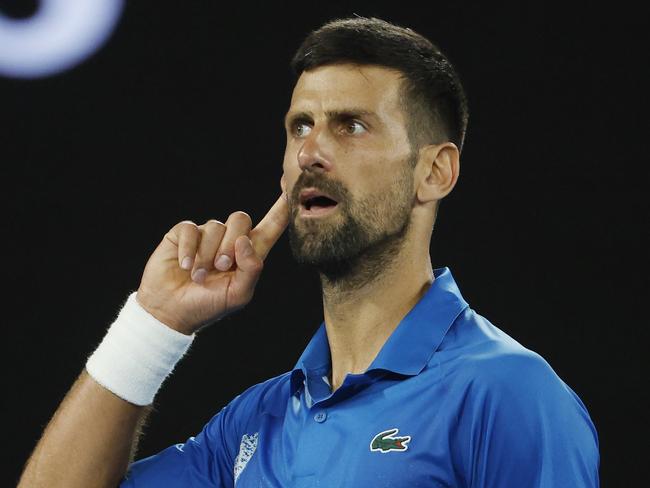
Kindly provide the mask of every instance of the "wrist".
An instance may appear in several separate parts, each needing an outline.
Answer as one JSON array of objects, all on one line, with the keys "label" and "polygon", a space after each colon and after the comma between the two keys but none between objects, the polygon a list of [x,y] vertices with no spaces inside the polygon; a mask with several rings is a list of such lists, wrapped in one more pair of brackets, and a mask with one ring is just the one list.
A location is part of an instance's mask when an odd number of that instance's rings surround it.
[{"label": "wrist", "polygon": [[88,373],[100,384],[125,400],[138,405],[147,405],[153,402],[155,395],[164,381],[173,370],[176,364],[188,350],[195,336],[184,334],[169,327],[143,308],[137,300],[135,291],[129,297],[101,343],[85,364]]},{"label": "wrist", "polygon": [[140,307],[159,322],[176,331],[188,336],[192,336],[194,332],[180,320],[164,310],[162,306],[145,291],[140,287],[135,294],[135,300]]}]

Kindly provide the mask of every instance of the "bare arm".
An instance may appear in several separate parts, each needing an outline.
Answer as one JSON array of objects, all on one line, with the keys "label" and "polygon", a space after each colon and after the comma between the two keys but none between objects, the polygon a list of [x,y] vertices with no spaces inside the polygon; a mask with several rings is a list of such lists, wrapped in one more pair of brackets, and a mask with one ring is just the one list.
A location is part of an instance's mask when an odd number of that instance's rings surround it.
[{"label": "bare arm", "polygon": [[[251,299],[266,256],[286,227],[288,220],[287,197],[283,194],[256,227],[251,230],[250,216],[242,212],[233,212],[225,224],[214,220],[200,226],[188,221],[179,223],[167,233],[148,261],[137,295],[137,303],[166,326],[188,335],[247,304]],[[67,488],[116,487],[124,476],[135,451],[141,428],[151,408],[130,403],[100,385],[84,370],[55,413],[27,464],[18,488]],[[223,253],[231,259],[229,263],[217,270],[216,262]]]},{"label": "bare arm", "polygon": [[42,437],[28,462],[19,484],[18,488],[37,487],[117,487],[135,454],[141,428],[151,409],[134,405],[118,397],[94,381],[84,370],[66,396],[45,430]]}]

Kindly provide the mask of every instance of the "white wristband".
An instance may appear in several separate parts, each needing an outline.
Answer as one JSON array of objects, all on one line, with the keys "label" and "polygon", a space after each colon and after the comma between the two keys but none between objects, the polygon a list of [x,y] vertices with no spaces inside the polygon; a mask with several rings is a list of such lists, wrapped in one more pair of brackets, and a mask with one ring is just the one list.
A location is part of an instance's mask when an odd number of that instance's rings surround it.
[{"label": "white wristband", "polygon": [[110,327],[102,342],[86,362],[86,370],[97,382],[123,399],[131,403],[142,406],[151,404],[157,392],[165,379],[173,370],[177,362],[182,358],[195,338],[195,334],[188,336],[168,327],[146,311],[136,300],[136,292],[133,292],[128,298],[117,318]]}]

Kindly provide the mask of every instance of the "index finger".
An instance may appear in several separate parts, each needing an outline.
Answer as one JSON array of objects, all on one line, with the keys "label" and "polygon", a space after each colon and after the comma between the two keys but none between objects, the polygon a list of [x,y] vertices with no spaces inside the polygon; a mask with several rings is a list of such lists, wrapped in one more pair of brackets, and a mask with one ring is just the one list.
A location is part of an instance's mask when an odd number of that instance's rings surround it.
[{"label": "index finger", "polygon": [[265,259],[270,250],[277,241],[287,227],[289,220],[289,210],[286,198],[286,194],[283,192],[274,204],[263,218],[250,233],[250,237],[256,254],[263,260]]}]

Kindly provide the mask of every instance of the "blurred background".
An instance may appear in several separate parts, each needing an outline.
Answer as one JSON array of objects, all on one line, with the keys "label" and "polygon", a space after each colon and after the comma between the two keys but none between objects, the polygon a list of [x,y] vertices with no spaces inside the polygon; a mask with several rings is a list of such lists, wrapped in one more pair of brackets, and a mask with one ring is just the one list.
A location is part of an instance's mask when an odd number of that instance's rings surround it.
[{"label": "blurred background", "polygon": [[[648,13],[619,4],[598,10],[594,5],[553,7],[537,2],[498,6],[490,2],[277,2],[219,3],[205,0],[192,2],[127,2],[94,47],[61,72],[18,79],[0,68],[0,151],[5,269],[2,414],[6,424],[1,486],[13,486],[42,431],[129,293],[137,288],[145,262],[166,231],[180,220],[226,219],[235,209],[249,212],[255,224],[278,197],[285,138],[282,124],[293,86],[288,61],[306,34],[332,18],[351,15],[376,16],[415,29],[439,45],[459,71],[470,100],[470,120],[458,186],[442,203],[431,246],[434,267],[449,266],[465,298],[475,310],[530,349],[540,353],[584,401],[600,435],[602,486],[633,486],[645,477],[647,450],[647,318],[643,314],[648,302],[647,131]],[[137,457],[147,456],[196,434],[222,406],[251,385],[290,370],[323,318],[317,275],[294,264],[285,234],[271,252],[254,298],[247,308],[203,331],[158,397]],[[0,0],[1,32],[39,15],[40,2]]]}]

